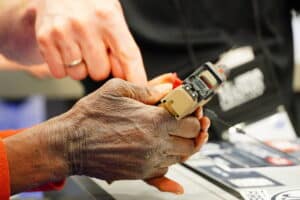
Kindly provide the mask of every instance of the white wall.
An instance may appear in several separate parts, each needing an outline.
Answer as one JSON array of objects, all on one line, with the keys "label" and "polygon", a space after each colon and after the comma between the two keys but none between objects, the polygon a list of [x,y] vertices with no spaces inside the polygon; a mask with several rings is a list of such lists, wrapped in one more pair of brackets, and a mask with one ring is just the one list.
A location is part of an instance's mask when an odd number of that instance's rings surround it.
[{"label": "white wall", "polygon": [[300,16],[295,16],[292,23],[293,23],[294,41],[294,50],[295,60],[294,77],[294,83],[293,85],[294,89],[296,92],[300,92]]}]

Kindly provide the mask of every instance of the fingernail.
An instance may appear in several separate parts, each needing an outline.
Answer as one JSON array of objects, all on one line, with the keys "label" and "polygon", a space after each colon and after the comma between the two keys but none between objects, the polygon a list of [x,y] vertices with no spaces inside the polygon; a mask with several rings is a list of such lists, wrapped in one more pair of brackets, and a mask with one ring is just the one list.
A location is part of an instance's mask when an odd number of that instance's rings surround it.
[{"label": "fingernail", "polygon": [[204,131],[207,132],[209,131],[210,126],[206,127]]},{"label": "fingernail", "polygon": [[160,93],[164,93],[172,90],[172,84],[168,83],[164,83],[166,84],[160,84],[153,87],[154,89],[155,90]]}]

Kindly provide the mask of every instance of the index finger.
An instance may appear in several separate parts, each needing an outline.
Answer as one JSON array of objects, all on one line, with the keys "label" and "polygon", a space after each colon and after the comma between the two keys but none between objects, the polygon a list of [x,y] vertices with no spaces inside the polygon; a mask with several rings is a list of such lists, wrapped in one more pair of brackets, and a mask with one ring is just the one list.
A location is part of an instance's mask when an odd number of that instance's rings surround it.
[{"label": "index finger", "polygon": [[165,73],[167,74],[163,74],[154,78],[148,82],[148,83],[149,86],[153,86],[158,85],[164,83],[169,83],[173,84],[175,79],[177,78],[177,77],[176,73]]},{"label": "index finger", "polygon": [[134,39],[129,30],[123,15],[118,15],[116,16],[112,16],[111,19],[112,20],[108,27],[105,34],[106,38],[105,42],[106,41],[111,49],[114,55],[118,60],[124,72],[126,80],[140,85],[147,86],[147,78],[145,70],[141,53]]}]

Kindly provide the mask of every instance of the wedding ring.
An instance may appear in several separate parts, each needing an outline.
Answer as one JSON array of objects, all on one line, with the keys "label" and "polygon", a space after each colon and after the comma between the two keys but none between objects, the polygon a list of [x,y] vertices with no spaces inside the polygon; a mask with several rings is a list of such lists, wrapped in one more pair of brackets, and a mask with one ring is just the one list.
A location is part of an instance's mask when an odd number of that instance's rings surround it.
[{"label": "wedding ring", "polygon": [[78,66],[79,65],[83,62],[83,60],[81,57],[80,59],[74,60],[70,63],[68,64],[66,64],[66,66],[71,68],[74,67]]}]

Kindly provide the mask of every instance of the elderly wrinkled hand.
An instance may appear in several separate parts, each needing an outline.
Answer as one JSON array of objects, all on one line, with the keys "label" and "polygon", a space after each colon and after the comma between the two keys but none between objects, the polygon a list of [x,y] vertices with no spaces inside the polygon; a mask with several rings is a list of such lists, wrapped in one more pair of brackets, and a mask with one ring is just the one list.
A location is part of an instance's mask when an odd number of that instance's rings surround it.
[{"label": "elderly wrinkled hand", "polygon": [[[167,93],[171,88],[170,84],[158,85],[152,88],[140,87],[118,79],[113,79],[107,83],[97,91],[79,101],[69,112],[60,117],[59,121],[65,124],[64,130],[66,135],[59,136],[59,141],[55,141],[56,144],[61,143],[68,159],[70,174],[83,174],[111,181],[123,179],[148,179],[154,177],[159,177],[165,174],[169,166],[182,161],[182,159],[194,153],[197,147],[194,142],[193,138],[197,137],[200,130],[200,125],[197,117],[188,117],[178,121],[166,111],[162,108],[153,105]],[[185,132],[189,132],[188,138],[173,136]],[[56,121],[53,125],[58,124],[63,124]],[[52,138],[53,134],[48,136]]]},{"label": "elderly wrinkled hand", "polygon": [[[167,171],[169,166],[181,162],[197,151],[205,141],[206,130],[200,128],[199,118],[192,116],[187,117],[178,121],[163,108],[154,105],[171,90],[172,85],[167,83],[149,87],[143,87],[118,79],[112,79],[95,92],[83,98],[75,104],[73,108],[61,115],[31,128],[25,130],[20,134],[4,139],[10,168],[11,192],[15,193],[33,188],[48,182],[60,181],[70,175],[86,175],[109,181],[125,179],[142,179],[161,190],[178,193],[182,193],[181,187],[168,179],[162,178]],[[18,167],[20,163],[27,163],[22,168]]]}]

